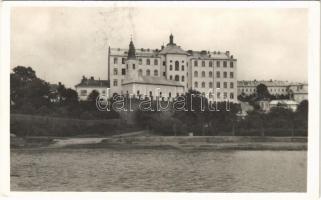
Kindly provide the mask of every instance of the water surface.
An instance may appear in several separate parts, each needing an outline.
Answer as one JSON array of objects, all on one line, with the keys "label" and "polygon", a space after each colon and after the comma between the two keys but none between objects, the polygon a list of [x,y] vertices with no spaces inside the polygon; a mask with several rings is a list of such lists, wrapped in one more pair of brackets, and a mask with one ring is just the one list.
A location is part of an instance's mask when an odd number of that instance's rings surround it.
[{"label": "water surface", "polygon": [[147,191],[194,192],[306,192],[307,158],[307,151],[199,151],[187,152],[175,150],[148,150],[144,149],[130,150],[100,149],[16,149],[11,151],[11,191],[95,191],[99,192],[110,191]]}]

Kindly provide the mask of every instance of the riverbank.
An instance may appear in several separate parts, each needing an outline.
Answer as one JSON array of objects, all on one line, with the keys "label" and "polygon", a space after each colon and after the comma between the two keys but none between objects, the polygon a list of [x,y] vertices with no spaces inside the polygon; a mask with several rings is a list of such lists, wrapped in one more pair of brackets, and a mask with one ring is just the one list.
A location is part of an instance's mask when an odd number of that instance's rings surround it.
[{"label": "riverbank", "polygon": [[124,149],[167,149],[190,150],[307,150],[307,137],[260,137],[238,136],[180,136],[134,136],[125,136],[97,138],[78,138],[30,137],[21,138],[17,137],[11,138],[11,147],[14,148],[101,148]]}]

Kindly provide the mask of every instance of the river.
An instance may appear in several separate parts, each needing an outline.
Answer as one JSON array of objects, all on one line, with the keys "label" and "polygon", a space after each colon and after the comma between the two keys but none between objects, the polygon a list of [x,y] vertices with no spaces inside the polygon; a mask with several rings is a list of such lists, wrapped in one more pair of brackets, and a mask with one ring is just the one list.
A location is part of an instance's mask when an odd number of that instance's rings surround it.
[{"label": "river", "polygon": [[81,191],[110,192],[114,191],[183,192],[306,192],[307,178],[307,151],[192,151],[168,150],[154,150],[138,149],[132,150],[124,149],[120,150],[112,149],[77,149],[60,148],[56,149],[11,149],[11,191]]}]

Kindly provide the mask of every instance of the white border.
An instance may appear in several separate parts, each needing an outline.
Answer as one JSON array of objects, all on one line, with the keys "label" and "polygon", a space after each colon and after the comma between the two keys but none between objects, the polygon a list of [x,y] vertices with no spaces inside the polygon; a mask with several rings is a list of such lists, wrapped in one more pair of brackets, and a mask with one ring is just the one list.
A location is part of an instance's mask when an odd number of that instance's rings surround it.
[{"label": "white border", "polygon": [[[143,198],[150,199],[200,199],[198,200],[211,198],[220,199],[300,199],[317,199],[319,196],[319,137],[320,132],[319,128],[320,116],[320,43],[320,2],[315,1],[313,2],[290,2],[266,2],[262,1],[256,2],[250,2],[246,1],[242,2],[157,2],[86,2],[55,2],[32,2],[2,2],[1,13],[1,55],[0,60],[1,64],[0,69],[0,133],[0,194],[15,199],[27,198],[28,199],[41,199],[45,198],[52,199],[63,199],[67,198],[80,199],[120,199],[139,199]],[[10,94],[9,90],[10,58],[10,8],[17,6],[57,6],[80,7],[99,7],[122,6],[151,7],[213,7],[236,8],[309,8],[309,37],[308,60],[309,70],[308,74],[309,80],[309,124],[308,159],[308,172],[307,193],[116,193],[108,192],[104,193],[96,192],[91,193],[87,192],[78,193],[70,192],[9,192],[9,171],[10,167],[9,146],[9,106],[9,98]]]}]

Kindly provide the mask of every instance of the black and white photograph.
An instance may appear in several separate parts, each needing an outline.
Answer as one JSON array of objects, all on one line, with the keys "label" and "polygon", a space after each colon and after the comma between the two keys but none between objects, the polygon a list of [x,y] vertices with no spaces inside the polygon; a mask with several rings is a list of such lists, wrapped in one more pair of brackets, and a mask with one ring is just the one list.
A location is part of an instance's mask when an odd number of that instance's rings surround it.
[{"label": "black and white photograph", "polygon": [[[113,3],[102,6],[25,6],[10,6],[9,53],[8,77],[10,117],[10,192],[144,192],[199,193],[308,193],[308,145],[311,135],[319,135],[318,130],[310,132],[311,90],[309,53],[310,19],[310,7],[299,6],[289,7],[246,7],[206,6],[204,2],[199,4],[179,3]],[[312,70],[318,71],[321,66],[312,66]],[[320,108],[312,105],[312,109]]]}]

